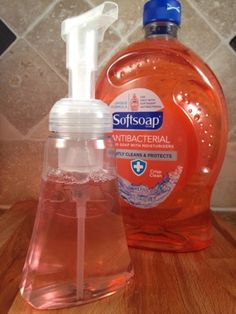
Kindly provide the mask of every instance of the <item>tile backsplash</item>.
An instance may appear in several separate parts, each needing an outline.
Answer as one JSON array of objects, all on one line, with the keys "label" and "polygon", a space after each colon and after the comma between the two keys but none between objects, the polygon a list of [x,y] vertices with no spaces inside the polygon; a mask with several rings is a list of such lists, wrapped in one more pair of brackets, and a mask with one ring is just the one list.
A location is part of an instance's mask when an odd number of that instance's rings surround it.
[{"label": "tile backsplash", "polygon": [[[0,0],[0,34],[1,40],[0,49],[2,54],[0,58],[0,152],[0,205],[8,205],[20,200],[37,198],[42,166],[43,144],[48,134],[48,113],[54,102],[67,94],[67,72],[65,68],[65,45],[60,36],[60,27],[61,21],[68,17],[77,15],[104,1],[101,0],[39,0],[35,1],[27,0]],[[182,0],[183,20],[179,35],[180,40],[191,48],[207,62],[216,74],[221,83],[228,103],[229,121],[229,135],[227,152],[223,167],[214,190],[212,201],[212,206],[224,206],[231,207],[236,206],[236,61],[236,0],[215,1],[191,0]],[[117,51],[130,43],[143,37],[141,22],[142,10],[145,0],[117,0],[119,7],[119,20],[107,31],[103,46],[99,48],[99,71],[110,58]]]}]

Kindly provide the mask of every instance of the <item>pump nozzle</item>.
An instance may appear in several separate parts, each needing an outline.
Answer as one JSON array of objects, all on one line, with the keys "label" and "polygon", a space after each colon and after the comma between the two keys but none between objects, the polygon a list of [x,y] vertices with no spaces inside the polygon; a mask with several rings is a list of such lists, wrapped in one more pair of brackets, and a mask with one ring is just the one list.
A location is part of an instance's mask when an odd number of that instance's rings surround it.
[{"label": "pump nozzle", "polygon": [[97,69],[97,65],[98,43],[103,41],[104,35],[105,32],[108,28],[118,17],[118,7],[116,3],[110,2],[104,2],[104,3],[77,17],[66,19],[62,24],[61,34],[67,45],[66,51],[67,51],[66,65],[69,70],[69,98],[80,100],[89,100],[95,98],[95,73]]},{"label": "pump nozzle", "polygon": [[66,65],[69,70],[69,98],[62,99],[56,102],[52,108],[49,115],[49,127],[50,131],[57,132],[87,133],[91,134],[98,133],[107,133],[112,131],[112,116],[109,107],[100,100],[95,99],[95,73],[97,69],[98,47],[98,43],[102,41],[106,30],[118,17],[118,7],[116,3],[107,1],[102,4],[86,12],[79,16],[66,19],[62,24],[61,31],[62,37],[66,42],[66,47],[67,54],[66,61]]}]

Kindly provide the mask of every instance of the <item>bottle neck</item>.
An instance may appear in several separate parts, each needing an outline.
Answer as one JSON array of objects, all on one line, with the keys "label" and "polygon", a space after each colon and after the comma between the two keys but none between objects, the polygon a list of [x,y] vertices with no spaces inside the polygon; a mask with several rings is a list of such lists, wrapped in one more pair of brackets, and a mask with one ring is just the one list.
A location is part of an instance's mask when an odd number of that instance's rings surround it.
[{"label": "bottle neck", "polygon": [[87,133],[69,132],[55,132],[51,131],[49,135],[50,138],[60,138],[70,140],[77,140],[75,141],[82,140],[89,140],[106,139],[110,137],[111,137],[111,133]]},{"label": "bottle neck", "polygon": [[178,25],[174,24],[176,23],[168,22],[163,22],[157,21],[159,22],[153,22],[149,24],[148,24],[144,27],[145,33],[145,38],[162,37],[178,38],[177,37]]}]

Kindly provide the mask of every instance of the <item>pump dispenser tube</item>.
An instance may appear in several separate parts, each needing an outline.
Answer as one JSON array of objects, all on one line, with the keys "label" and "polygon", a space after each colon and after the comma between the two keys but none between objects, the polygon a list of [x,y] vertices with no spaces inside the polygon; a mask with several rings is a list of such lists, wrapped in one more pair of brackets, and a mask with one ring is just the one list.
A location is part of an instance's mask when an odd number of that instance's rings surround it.
[{"label": "pump dispenser tube", "polygon": [[118,18],[118,6],[112,2],[104,2],[104,3],[93,9],[79,16],[65,20],[62,24],[62,38],[66,41],[67,53],[66,65],[69,70],[69,97],[73,99],[86,100],[95,99],[95,74],[97,67],[98,43],[102,42],[104,37],[105,32],[110,25]]},{"label": "pump dispenser tube", "polygon": [[[62,37],[66,42],[66,47],[67,55],[66,64],[69,71],[69,98],[81,101],[95,99],[95,75],[97,68],[98,43],[103,41],[105,31],[118,17],[118,6],[111,2],[104,2],[103,4],[77,17],[69,18],[62,23],[62,28],[61,33]],[[84,283],[84,263],[85,227],[86,203],[82,194],[81,197],[82,201],[76,201],[77,213],[77,256],[77,295],[78,299],[83,299]],[[88,170],[89,172],[93,166],[89,161],[92,158],[85,141],[85,147],[82,148],[86,156],[85,159],[88,160]],[[85,194],[88,192],[86,191],[81,192]],[[77,153],[74,158],[77,159]]]},{"label": "pump dispenser tube", "polygon": [[66,41],[67,53],[67,67],[69,71],[69,98],[62,99],[56,102],[49,113],[49,129],[51,133],[45,147],[45,157],[38,211],[31,241],[23,272],[23,276],[20,290],[23,297],[34,307],[38,309],[55,309],[82,304],[111,295],[127,284],[133,274],[121,213],[119,208],[117,178],[115,164],[114,142],[110,134],[112,130],[112,116],[109,107],[100,100],[95,99],[95,74],[97,67],[97,44],[102,41],[106,30],[118,17],[118,5],[110,1],[104,3],[77,17],[69,18],[62,23],[62,37]]}]

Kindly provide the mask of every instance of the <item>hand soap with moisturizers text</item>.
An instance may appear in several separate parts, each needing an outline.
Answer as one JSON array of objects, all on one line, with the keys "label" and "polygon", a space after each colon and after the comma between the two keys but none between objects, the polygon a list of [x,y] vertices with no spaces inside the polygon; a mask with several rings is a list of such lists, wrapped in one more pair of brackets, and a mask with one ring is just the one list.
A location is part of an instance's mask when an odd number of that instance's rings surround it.
[{"label": "hand soap with moisturizers text", "polygon": [[178,0],[151,0],[144,5],[144,21],[145,39],[132,44],[114,56],[100,75],[96,88],[97,97],[110,104],[113,114],[113,135],[116,145],[116,153],[119,181],[120,198],[129,245],[135,247],[180,252],[194,251],[208,247],[212,241],[210,214],[210,201],[212,190],[221,167],[225,152],[227,137],[227,115],[225,102],[222,90],[215,76],[206,64],[194,53],[177,40],[177,33],[181,17],[181,6]]}]

